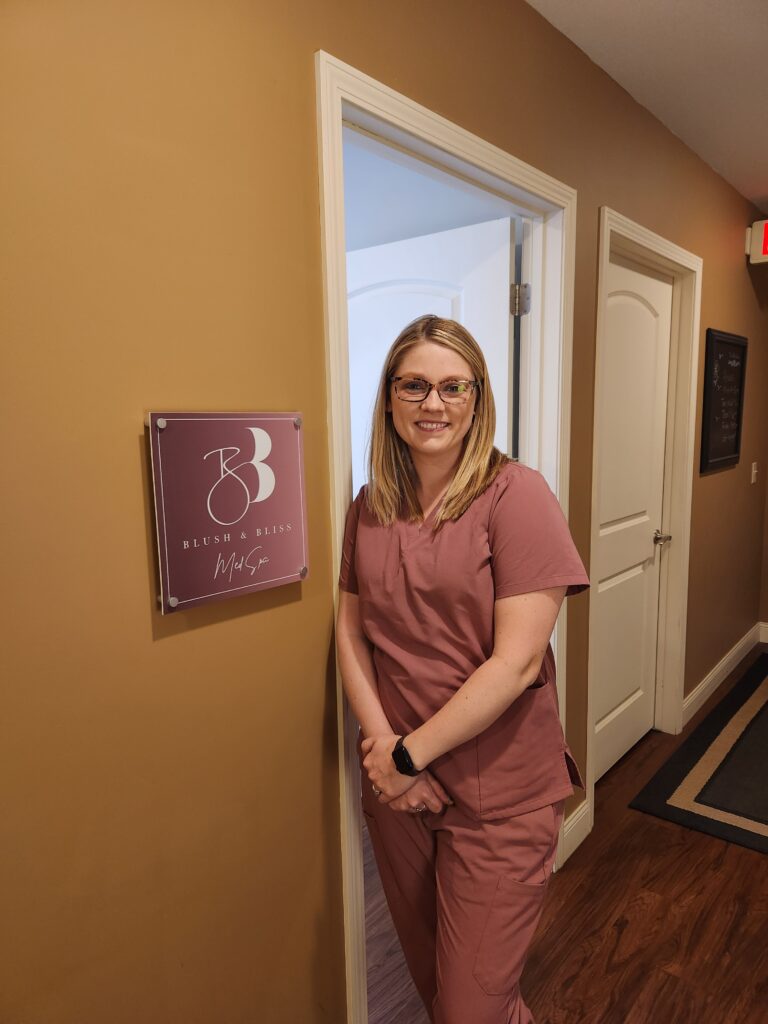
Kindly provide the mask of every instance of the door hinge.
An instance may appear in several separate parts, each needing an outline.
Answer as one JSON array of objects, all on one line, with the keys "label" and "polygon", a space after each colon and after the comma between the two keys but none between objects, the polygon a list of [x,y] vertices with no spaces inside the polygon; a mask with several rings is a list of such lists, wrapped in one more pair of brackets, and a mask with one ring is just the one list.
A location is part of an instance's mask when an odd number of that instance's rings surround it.
[{"label": "door hinge", "polygon": [[521,316],[529,313],[531,304],[531,288],[530,284],[517,284],[513,283],[510,287],[510,311],[512,316]]}]

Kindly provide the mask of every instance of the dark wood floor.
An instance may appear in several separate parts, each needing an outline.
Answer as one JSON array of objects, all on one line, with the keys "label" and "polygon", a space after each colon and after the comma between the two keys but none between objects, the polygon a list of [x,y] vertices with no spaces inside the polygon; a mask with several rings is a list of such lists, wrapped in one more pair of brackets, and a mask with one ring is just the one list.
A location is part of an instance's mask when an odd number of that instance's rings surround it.
[{"label": "dark wood floor", "polygon": [[[651,731],[596,786],[595,828],[551,881],[545,909],[521,986],[538,1024],[768,1024],[768,857],[627,808],[628,803],[767,645],[760,645],[743,661],[678,737]],[[428,1018],[409,979],[385,904],[366,836],[366,903],[368,930],[370,1024],[428,1024]]]}]

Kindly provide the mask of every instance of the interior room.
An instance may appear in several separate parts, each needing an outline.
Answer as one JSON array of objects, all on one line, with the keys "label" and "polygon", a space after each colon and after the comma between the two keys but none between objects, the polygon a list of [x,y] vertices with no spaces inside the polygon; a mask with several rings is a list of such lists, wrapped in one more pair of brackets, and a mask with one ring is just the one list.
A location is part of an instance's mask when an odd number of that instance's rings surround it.
[{"label": "interior room", "polygon": [[[703,64],[707,37],[725,61],[720,5],[678,4],[639,81],[621,82],[627,52],[602,45],[601,23],[624,26],[628,52],[642,48],[635,18],[645,5],[448,0],[440,4],[232,0],[9,2],[0,7],[3,431],[6,439],[3,634],[0,1024],[425,1024],[382,908],[384,976],[366,959],[363,837],[352,717],[341,695],[334,629],[344,515],[365,477],[365,426],[371,395],[352,406],[354,299],[373,287],[362,254],[458,232],[492,231],[503,289],[534,281],[529,313],[504,311],[498,361],[502,407],[497,445],[542,472],[560,503],[592,587],[568,599],[553,635],[562,725],[586,786],[567,798],[554,878],[521,986],[539,1022],[761,1021],[767,967],[765,821],[751,850],[725,831],[702,833],[645,805],[628,806],[768,651],[768,268],[745,252],[747,230],[768,218],[766,135],[735,114],[696,120],[693,89],[662,117],[647,98],[687,17]],[[181,607],[170,602],[158,513],[158,412],[287,415],[300,435],[306,557],[282,584]],[[669,312],[662,402],[656,364],[611,361],[611,296],[633,290],[624,271],[659,285]],[[648,554],[618,561],[619,531],[638,517],[609,510],[640,480],[648,451],[657,460]],[[737,449],[718,463],[711,393],[716,353],[737,352]],[[745,92],[768,32],[763,5],[744,0],[735,37]],[[371,158],[444,191],[433,206],[397,177],[390,193],[373,176]],[[709,139],[753,159],[752,175],[706,148]],[[446,283],[438,299],[459,318],[464,308]],[[617,390],[618,372],[636,364],[635,386]],[[718,915],[708,914],[720,880],[724,894]],[[733,81],[736,64],[718,69],[718,82]],[[681,48],[679,73],[697,55]],[[648,22],[666,6],[647,0]]]}]

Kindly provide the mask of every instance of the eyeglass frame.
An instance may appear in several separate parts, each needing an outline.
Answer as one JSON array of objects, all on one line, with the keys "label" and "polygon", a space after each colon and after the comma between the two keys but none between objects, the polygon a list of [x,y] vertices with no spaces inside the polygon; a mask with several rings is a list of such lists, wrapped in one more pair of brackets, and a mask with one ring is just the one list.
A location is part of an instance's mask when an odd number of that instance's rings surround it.
[{"label": "eyeglass frame", "polygon": [[[466,404],[470,396],[453,401],[444,399],[440,393],[440,386],[449,383],[457,383],[471,385],[472,389],[479,389],[482,382],[478,380],[471,380],[460,378],[447,378],[435,384],[421,377],[390,376],[387,381],[394,385],[396,397],[401,401],[413,403],[422,402],[427,400],[434,388],[440,400],[445,404]],[[428,386],[427,394],[420,398],[405,398],[401,396],[397,388],[397,382],[404,380],[409,381],[421,381]]]}]

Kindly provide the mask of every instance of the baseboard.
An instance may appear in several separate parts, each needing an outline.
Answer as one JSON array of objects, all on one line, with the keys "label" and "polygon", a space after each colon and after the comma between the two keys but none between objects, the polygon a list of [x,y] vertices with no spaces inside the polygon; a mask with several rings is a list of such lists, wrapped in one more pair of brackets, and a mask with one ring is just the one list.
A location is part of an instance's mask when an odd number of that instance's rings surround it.
[{"label": "baseboard", "polygon": [[738,664],[758,642],[768,642],[768,623],[756,623],[723,657],[689,695],[684,698],[683,705],[683,725],[687,724],[700,708]]},{"label": "baseboard", "polygon": [[562,867],[570,856],[587,837],[591,829],[589,803],[585,799],[565,820],[561,836],[556,863],[558,868]]}]

